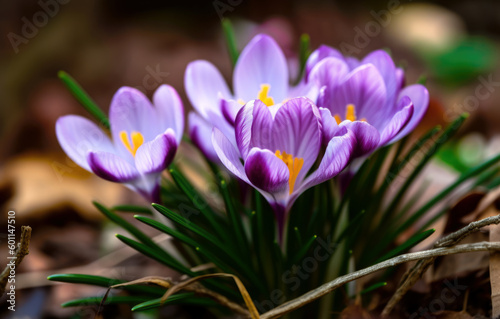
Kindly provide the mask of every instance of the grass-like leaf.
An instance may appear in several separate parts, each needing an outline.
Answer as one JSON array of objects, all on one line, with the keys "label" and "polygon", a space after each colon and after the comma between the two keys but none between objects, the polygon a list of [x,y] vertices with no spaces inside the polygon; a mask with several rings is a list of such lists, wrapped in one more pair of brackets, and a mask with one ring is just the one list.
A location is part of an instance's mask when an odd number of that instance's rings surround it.
[{"label": "grass-like leaf", "polygon": [[[133,304],[142,303],[151,299],[143,296],[112,296],[107,298],[103,305],[118,304]],[[97,296],[93,297],[89,297],[77,299],[66,302],[61,305],[63,308],[80,306],[97,305],[101,304],[102,298],[103,297]]]},{"label": "grass-like leaf", "polygon": [[116,237],[125,244],[129,246],[143,254],[173,269],[187,275],[192,276],[197,275],[188,268],[172,257],[169,257],[158,253],[150,247],[134,240],[119,234],[116,234]]},{"label": "grass-like leaf", "polygon": [[99,122],[101,124],[108,129],[110,128],[109,121],[105,114],[97,105],[92,99],[84,90],[69,74],[64,71],[59,71],[58,76],[59,78],[72,94],[92,116],[94,116]]},{"label": "grass-like leaf", "polygon": [[[95,285],[93,286],[108,287],[127,282],[123,280],[116,279],[100,276],[80,274],[53,274],[55,275],[50,275],[47,279],[51,281],[63,282],[67,283],[80,284]],[[157,287],[135,285],[127,286],[118,288],[121,289],[142,294],[163,295],[165,291],[165,289]]]},{"label": "grass-like leaf", "polygon": [[111,208],[112,211],[129,212],[136,213],[147,214],[151,215],[152,213],[150,209],[150,208],[142,206],[132,205],[118,205]]},{"label": "grass-like leaf", "polygon": [[146,301],[142,303],[135,305],[131,310],[135,312],[139,311],[143,311],[158,308],[167,305],[172,305],[177,304],[188,305],[203,306],[205,307],[220,306],[212,300],[205,297],[195,297],[193,293],[180,293],[170,297],[167,301],[162,302],[161,298]]},{"label": "grass-like leaf", "polygon": [[435,229],[430,229],[426,231],[423,231],[425,232],[415,234],[411,237],[405,242],[387,253],[377,260],[374,262],[377,263],[389,259],[395,256],[405,252],[412,248],[430,236],[435,232]]},{"label": "grass-like leaf", "polygon": [[233,66],[235,66],[238,59],[239,54],[236,43],[235,33],[232,24],[229,19],[225,18],[224,20],[223,18],[222,25],[223,31],[227,46],[231,61]]}]

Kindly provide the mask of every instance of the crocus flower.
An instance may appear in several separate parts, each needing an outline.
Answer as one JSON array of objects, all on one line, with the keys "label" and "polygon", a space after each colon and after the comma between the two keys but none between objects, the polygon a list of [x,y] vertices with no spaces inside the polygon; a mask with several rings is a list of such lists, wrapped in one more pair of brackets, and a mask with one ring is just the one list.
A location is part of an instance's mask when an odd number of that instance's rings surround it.
[{"label": "crocus flower", "polygon": [[235,66],[233,77],[233,94],[221,74],[213,64],[207,61],[199,60],[190,63],[187,67],[185,74],[185,85],[187,96],[197,112],[189,116],[189,131],[191,138],[207,157],[218,162],[209,135],[203,133],[211,130],[215,126],[231,139],[231,141],[235,146],[234,133],[234,126],[236,114],[246,102],[259,98],[265,105],[269,106],[282,103],[289,98],[300,96],[315,98],[315,86],[302,83],[297,86],[290,86],[289,81],[289,71],[286,58],[279,46],[271,37],[260,33],[252,39],[242,51]]},{"label": "crocus flower", "polygon": [[308,98],[293,98],[281,105],[268,106],[260,100],[254,100],[247,103],[238,113],[235,120],[235,137],[237,150],[228,138],[219,129],[214,128],[212,139],[215,150],[224,166],[239,178],[260,191],[273,207],[277,219],[280,239],[286,216],[296,198],[307,189],[331,178],[341,172],[348,163],[355,141],[353,133],[346,128],[329,141],[324,154],[317,169],[307,176],[309,171],[318,158],[320,153],[322,137],[320,115],[316,106]]},{"label": "crocus flower", "polygon": [[161,85],[154,94],[153,105],[146,96],[136,89],[128,87],[123,87],[117,91],[112,100],[109,113],[111,132],[111,138],[94,123],[83,117],[75,115],[69,115],[59,118],[56,124],[56,132],[59,143],[68,156],[81,167],[109,181],[123,183],[149,200],[158,201],[159,197],[159,186],[160,174],[172,161],[182,137],[184,125],[184,114],[182,102],[174,88],[166,85]]},{"label": "crocus flower", "polygon": [[333,56],[323,57],[310,71],[308,80],[316,83],[321,87],[317,102],[320,109],[326,142],[344,127],[355,132],[357,143],[354,156],[361,156],[369,153],[377,148],[396,141],[411,132],[420,121],[425,113],[429,99],[428,92],[424,86],[417,84],[403,88],[403,75],[401,70],[396,68],[391,58],[386,52],[379,50],[371,53],[361,61],[352,58],[346,59],[337,56],[335,51],[328,51],[317,54],[321,57],[333,52]]}]

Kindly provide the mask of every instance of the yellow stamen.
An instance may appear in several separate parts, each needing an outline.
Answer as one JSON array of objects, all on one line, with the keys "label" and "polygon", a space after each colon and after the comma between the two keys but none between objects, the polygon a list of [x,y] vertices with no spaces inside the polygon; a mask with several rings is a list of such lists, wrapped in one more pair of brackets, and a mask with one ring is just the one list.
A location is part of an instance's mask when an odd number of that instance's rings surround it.
[{"label": "yellow stamen", "polygon": [[[357,120],[357,118],[354,104],[348,104],[346,107],[346,114],[345,119],[353,122]],[[334,117],[335,121],[336,119],[337,124],[339,124],[343,121],[342,120],[339,114],[335,114]],[[362,118],[360,121],[366,122],[366,118]]]},{"label": "yellow stamen", "polygon": [[348,104],[346,108],[346,120],[355,121],[356,121],[356,117],[357,118],[355,114],[355,106],[352,104]]},{"label": "yellow stamen", "polygon": [[242,99],[240,97],[237,101],[237,103],[239,103],[241,105],[245,105],[245,101]]},{"label": "yellow stamen", "polygon": [[142,134],[140,132],[134,131],[130,134],[132,142],[132,144],[130,143],[127,132],[125,131],[121,131],[120,134],[120,138],[123,144],[134,157],[138,149],[144,142],[144,138]]},{"label": "yellow stamen", "polygon": [[294,187],[296,179],[302,167],[304,162],[303,158],[298,158],[294,157],[290,154],[288,154],[285,152],[281,153],[278,149],[275,153],[276,156],[284,162],[287,166],[289,170],[289,194],[292,194]]},{"label": "yellow stamen", "polygon": [[339,115],[337,114],[335,115],[334,116],[335,121],[336,119],[337,124],[340,124],[342,121]]},{"label": "yellow stamen", "polygon": [[275,104],[273,98],[269,96],[268,95],[270,89],[270,85],[268,84],[261,84],[261,89],[258,93],[258,97],[256,97],[262,101],[262,102],[268,106],[271,106]]}]

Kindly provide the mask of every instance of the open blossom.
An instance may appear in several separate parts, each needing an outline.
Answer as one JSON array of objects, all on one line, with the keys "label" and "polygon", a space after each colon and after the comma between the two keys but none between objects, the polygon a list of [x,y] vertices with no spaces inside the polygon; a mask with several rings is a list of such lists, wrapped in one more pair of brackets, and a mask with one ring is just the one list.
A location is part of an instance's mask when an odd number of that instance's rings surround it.
[{"label": "open blossom", "polygon": [[128,87],[123,87],[117,91],[111,103],[109,114],[111,133],[111,139],[94,123],[83,117],[75,115],[70,115],[59,118],[56,124],[56,132],[59,143],[70,158],[80,166],[106,180],[125,184],[130,188],[152,201],[159,201],[159,186],[160,174],[172,161],[182,137],[184,125],[184,114],[182,102],[174,88],[163,84],[156,91],[153,98],[154,106],[145,95],[136,89]]},{"label": "open blossom", "polygon": [[[269,106],[282,103],[289,98],[300,96],[315,97],[317,91],[313,85],[307,85],[303,82],[295,87],[290,85],[289,69],[286,58],[279,46],[271,37],[260,33],[252,39],[243,50],[239,57],[233,73],[233,93],[230,89],[221,74],[212,63],[202,60],[193,61],[187,67],[185,74],[185,85],[187,96],[197,112],[189,114],[189,131],[192,141],[212,160],[218,160],[212,145],[209,132],[215,126],[227,136],[234,136],[234,125],[236,115],[243,105],[249,101],[259,98],[265,105]],[[229,137],[234,145],[235,143],[234,137]]]},{"label": "open blossom", "polygon": [[329,141],[324,154],[317,169],[309,175],[307,175],[320,154],[322,138],[320,115],[316,106],[308,98],[293,98],[281,105],[268,106],[260,100],[254,100],[247,103],[238,113],[235,120],[235,130],[236,150],[231,141],[219,129],[214,128],[212,139],[215,151],[226,168],[242,180],[259,190],[272,206],[275,212],[278,223],[278,227],[281,235],[287,213],[295,200],[300,194],[309,188],[333,177],[342,171],[349,161],[355,141],[353,133],[346,128]]},{"label": "open blossom", "polygon": [[359,156],[369,153],[377,148],[396,141],[411,132],[419,123],[427,110],[429,99],[427,88],[419,84],[411,85],[403,88],[404,76],[403,71],[395,66],[391,58],[386,52],[381,50],[372,52],[361,61],[353,58],[343,58],[337,50],[323,46],[314,53],[309,66],[308,81],[317,83],[320,88],[317,104],[320,108],[325,137],[327,141],[338,132],[341,128],[346,127],[354,132],[358,141],[354,155]]}]

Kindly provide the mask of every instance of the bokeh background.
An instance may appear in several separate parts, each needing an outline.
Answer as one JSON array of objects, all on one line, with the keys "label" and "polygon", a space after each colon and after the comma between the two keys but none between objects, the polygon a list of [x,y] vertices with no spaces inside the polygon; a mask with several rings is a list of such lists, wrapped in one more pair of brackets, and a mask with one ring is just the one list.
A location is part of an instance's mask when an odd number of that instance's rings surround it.
[{"label": "bokeh background", "polygon": [[[107,111],[114,92],[123,85],[137,87],[150,97],[159,84],[168,83],[178,90],[188,111],[192,109],[183,89],[184,70],[189,61],[205,58],[215,64],[229,81],[231,77],[231,65],[221,29],[221,18],[232,19],[240,49],[256,34],[263,32],[274,36],[285,52],[292,67],[297,64],[300,34],[310,34],[312,50],[321,44],[331,45],[359,58],[374,49],[387,48],[397,64],[405,67],[407,84],[425,80],[431,95],[430,108],[416,135],[437,124],[445,125],[463,111],[471,115],[457,142],[440,153],[436,171],[426,173],[438,188],[451,180],[459,172],[500,151],[500,81],[498,46],[500,31],[500,2],[493,0],[418,1],[376,0],[371,1],[197,0],[188,1],[74,0],[0,0],[0,7],[0,262],[7,253],[5,236],[7,211],[15,210],[17,225],[29,225],[34,228],[30,254],[17,271],[17,313],[6,312],[5,298],[1,301],[0,316],[7,318],[86,318],[92,316],[96,309],[62,309],[59,304],[73,298],[95,294],[95,288],[69,285],[54,285],[46,280],[47,275],[59,272],[84,272],[131,279],[150,274],[173,275],[157,265],[126,250],[113,235],[118,230],[103,220],[91,203],[94,199],[111,206],[121,203],[143,204],[142,199],[121,186],[101,180],[79,168],[66,157],[57,143],[54,127],[58,117],[67,114],[88,115],[57,78],[57,71],[65,70],[79,82],[103,110]],[[172,306],[168,311],[176,317],[197,318],[201,316],[196,309],[186,313]],[[119,258],[111,262],[101,257],[117,250]]]}]

